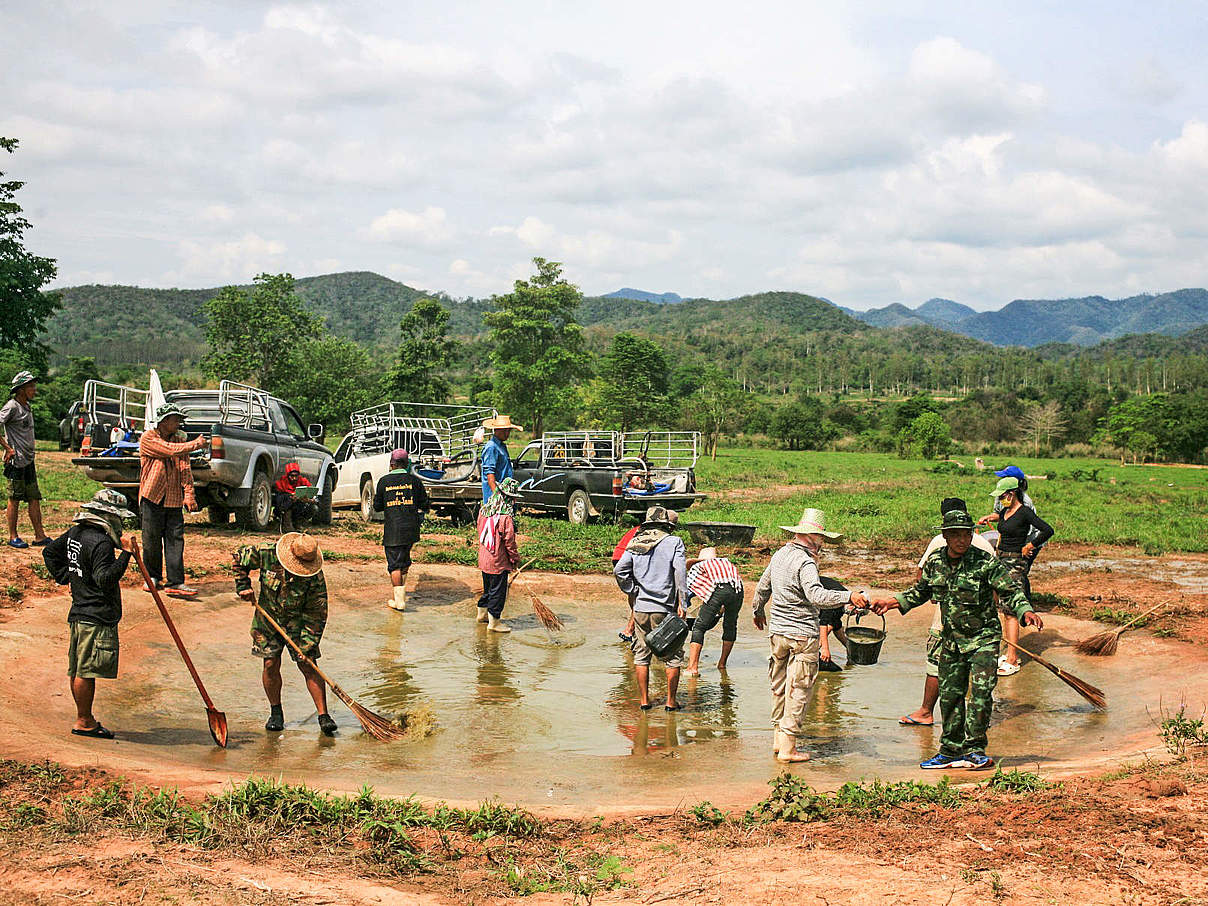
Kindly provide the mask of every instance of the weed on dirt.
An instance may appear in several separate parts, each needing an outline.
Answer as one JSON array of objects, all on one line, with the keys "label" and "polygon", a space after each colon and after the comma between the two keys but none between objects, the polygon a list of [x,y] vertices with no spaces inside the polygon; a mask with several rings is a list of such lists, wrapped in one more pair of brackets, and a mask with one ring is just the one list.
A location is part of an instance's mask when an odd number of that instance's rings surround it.
[{"label": "weed on dirt", "polygon": [[1208,730],[1205,726],[1204,713],[1198,718],[1188,717],[1186,709],[1186,703],[1182,703],[1176,713],[1165,716],[1159,725],[1159,733],[1168,751],[1177,757],[1183,757],[1189,748],[1208,745]]},{"label": "weed on dirt", "polygon": [[906,806],[929,806],[950,809],[959,807],[963,802],[962,793],[945,778],[934,784],[917,781],[903,781],[891,783],[875,780],[871,782],[848,782],[832,793],[819,793],[798,777],[785,773],[770,782],[773,792],[746,812],[746,820],[750,823],[782,820],[801,822],[819,821],[843,815],[873,818],[881,817],[891,809]]}]

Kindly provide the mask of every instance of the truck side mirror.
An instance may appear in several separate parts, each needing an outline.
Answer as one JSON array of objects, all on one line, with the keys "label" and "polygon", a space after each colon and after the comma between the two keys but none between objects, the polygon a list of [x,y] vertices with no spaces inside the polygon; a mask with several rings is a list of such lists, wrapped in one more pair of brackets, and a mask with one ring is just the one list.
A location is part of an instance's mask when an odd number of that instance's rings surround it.
[{"label": "truck side mirror", "polygon": [[307,431],[308,437],[321,442],[325,435],[325,428],[324,424],[314,423],[308,425]]}]

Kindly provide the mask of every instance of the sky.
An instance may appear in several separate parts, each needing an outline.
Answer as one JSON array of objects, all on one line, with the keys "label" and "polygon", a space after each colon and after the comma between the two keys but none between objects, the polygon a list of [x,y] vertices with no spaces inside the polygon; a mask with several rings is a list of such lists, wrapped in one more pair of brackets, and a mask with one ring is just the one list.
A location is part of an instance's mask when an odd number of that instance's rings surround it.
[{"label": "sky", "polygon": [[20,140],[16,155],[0,154],[0,170],[27,183],[17,196],[33,226],[25,245],[59,261],[58,285],[117,283],[159,287],[207,287],[246,282],[259,273],[371,270],[418,288],[464,297],[502,293],[532,272],[534,255],[563,262],[567,278],[592,295],[624,287],[725,299],[766,290],[798,290],[859,309],[944,296],[984,311],[1017,299],[1163,292],[1208,281],[1208,2],[1017,2],[1010,5],[931,2],[529,2],[332,2],[320,4],[15,0],[0,7],[0,134]]}]

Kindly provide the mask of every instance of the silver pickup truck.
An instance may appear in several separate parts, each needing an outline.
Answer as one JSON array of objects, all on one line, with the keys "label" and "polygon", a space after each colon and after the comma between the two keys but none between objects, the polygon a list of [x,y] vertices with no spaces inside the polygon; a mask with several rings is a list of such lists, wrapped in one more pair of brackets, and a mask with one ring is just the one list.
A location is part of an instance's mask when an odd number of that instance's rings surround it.
[{"label": "silver pickup truck", "polygon": [[[290,461],[299,463],[302,474],[321,490],[316,497],[318,524],[330,524],[332,495],[338,476],[332,455],[320,441],[325,431],[322,425],[305,426],[290,404],[253,387],[223,380],[218,390],[178,390],[166,392],[165,398],[178,405],[188,414],[182,429],[189,438],[207,434],[212,438],[208,449],[192,454],[191,463],[198,504],[206,508],[212,524],[227,524],[233,512],[242,527],[265,531],[272,521],[272,485]],[[146,425],[147,391],[91,380],[85,386],[84,407],[92,419],[112,422],[107,447],[90,441],[73,461],[92,479],[126,494],[134,504],[141,474],[137,440]],[[118,416],[112,415],[116,403]]]}]

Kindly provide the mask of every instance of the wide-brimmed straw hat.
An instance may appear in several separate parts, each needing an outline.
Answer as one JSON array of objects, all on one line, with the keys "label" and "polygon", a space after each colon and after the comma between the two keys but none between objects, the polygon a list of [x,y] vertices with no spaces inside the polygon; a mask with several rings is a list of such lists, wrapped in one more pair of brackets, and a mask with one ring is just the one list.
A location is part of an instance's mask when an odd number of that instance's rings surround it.
[{"label": "wide-brimmed straw hat", "polygon": [[951,509],[944,513],[941,525],[937,527],[940,531],[951,530],[968,530],[972,531],[975,528],[973,519],[968,512],[958,509]]},{"label": "wide-brimmed straw hat", "polygon": [[655,505],[648,508],[643,521],[643,525],[660,525],[674,529],[678,524],[679,518],[678,513],[663,506],[659,505]]},{"label": "wide-brimmed straw hat", "polygon": [[508,415],[492,417],[484,421],[482,426],[487,429],[491,430],[500,429],[508,429],[523,430],[523,426],[513,423]]},{"label": "wide-brimmed straw hat", "polygon": [[686,561],[686,565],[690,567],[705,560],[717,558],[717,550],[713,547],[705,547],[700,550],[696,558],[691,558]]},{"label": "wide-brimmed straw hat", "polygon": [[309,534],[294,532],[290,532],[280,538],[276,546],[276,555],[283,568],[292,575],[303,577],[311,577],[317,574],[323,569],[324,561],[323,554],[317,540]]},{"label": "wide-brimmed straw hat", "polygon": [[814,508],[806,508],[798,524],[794,526],[781,525],[780,528],[785,531],[796,534],[812,534],[819,535],[829,541],[836,541],[843,538],[842,533],[828,531],[825,527],[826,519],[824,511]]}]

